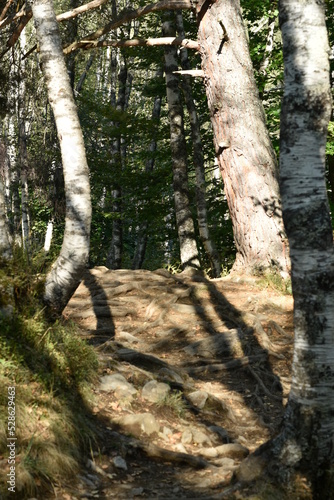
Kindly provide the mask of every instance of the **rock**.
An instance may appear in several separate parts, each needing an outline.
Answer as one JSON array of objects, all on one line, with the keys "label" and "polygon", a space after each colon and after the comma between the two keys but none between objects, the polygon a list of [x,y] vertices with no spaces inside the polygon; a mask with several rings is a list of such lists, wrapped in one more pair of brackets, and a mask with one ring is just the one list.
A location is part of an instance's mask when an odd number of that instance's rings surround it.
[{"label": "rock", "polygon": [[185,448],[182,443],[177,443],[174,447],[175,451],[179,452],[180,453],[186,453],[187,455],[187,450]]},{"label": "rock", "polygon": [[115,389],[114,394],[115,396],[120,402],[121,407],[125,408],[129,406],[128,404],[122,404],[125,403],[130,403],[134,400],[134,395],[132,389],[128,387],[119,387]]},{"label": "rock", "polygon": [[233,459],[226,457],[222,457],[224,458],[216,458],[218,459],[214,461],[215,465],[219,466],[225,469],[234,469],[235,465],[235,461]]},{"label": "rock", "polygon": [[152,381],[147,382],[142,389],[142,395],[143,399],[145,399],[151,402],[155,402],[155,403],[162,400],[167,396],[170,391],[170,386],[164,383],[158,382],[156,380],[152,380]]},{"label": "rock", "polygon": [[110,375],[106,375],[101,378],[100,390],[108,392],[109,391],[114,391],[116,390],[123,391],[124,395],[126,393],[130,395],[136,394],[137,392],[133,385],[128,382],[123,375],[117,373]]},{"label": "rock", "polygon": [[129,343],[139,343],[140,341],[140,339],[129,333],[124,331],[122,331],[117,334],[117,339],[125,341]]},{"label": "rock", "polygon": [[143,495],[144,491],[144,488],[140,487],[136,488],[132,488],[134,489],[130,490],[129,495],[132,497],[139,496]]},{"label": "rock", "polygon": [[206,444],[209,446],[212,446],[212,444],[211,440],[206,434],[199,430],[195,429],[193,430],[192,431],[192,435],[193,441],[195,444],[202,445],[202,446]]},{"label": "rock", "polygon": [[182,433],[181,442],[184,444],[191,444],[193,439],[193,437],[192,432],[188,429],[187,429]]},{"label": "rock", "polygon": [[88,469],[92,469],[95,472],[101,475],[106,476],[106,472],[98,466],[90,459],[87,459],[86,466]]},{"label": "rock", "polygon": [[211,447],[207,448],[200,448],[198,451],[198,453],[202,456],[206,458],[215,458],[218,456],[218,452],[215,447]]},{"label": "rock", "polygon": [[249,452],[248,448],[247,448],[242,445],[238,443],[229,443],[216,447],[219,456],[227,456],[230,458],[242,459],[246,457],[249,453]]},{"label": "rock", "polygon": [[125,427],[131,432],[136,435],[138,435],[142,432],[148,435],[159,432],[160,427],[153,414],[149,413],[139,414],[127,415],[121,418],[118,422]]},{"label": "rock", "polygon": [[163,427],[163,431],[162,431],[165,436],[169,436],[173,434],[173,431],[169,428],[165,426]]},{"label": "rock", "polygon": [[193,405],[200,409],[203,409],[207,400],[208,396],[208,392],[198,390],[191,393],[187,395],[188,399],[190,400]]},{"label": "rock", "polygon": [[116,468],[121,469],[127,471],[127,465],[124,459],[120,456],[117,456],[113,458],[113,463]]},{"label": "rock", "polygon": [[261,476],[267,464],[267,460],[262,456],[258,456],[251,455],[247,459],[242,461],[239,467],[235,472],[235,475],[238,481],[243,482],[250,482],[255,480]]}]

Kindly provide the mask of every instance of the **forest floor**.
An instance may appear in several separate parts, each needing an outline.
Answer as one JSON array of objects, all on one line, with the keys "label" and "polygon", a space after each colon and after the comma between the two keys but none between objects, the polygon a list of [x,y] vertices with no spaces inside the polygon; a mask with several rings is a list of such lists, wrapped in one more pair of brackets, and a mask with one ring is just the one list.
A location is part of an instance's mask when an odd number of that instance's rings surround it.
[{"label": "forest floor", "polygon": [[[110,270],[99,266],[88,272],[63,313],[64,317],[77,323],[82,336],[95,347],[100,362],[99,379],[94,391],[92,410],[97,439],[81,473],[69,483],[55,486],[56,497],[65,499],[100,498],[128,499],[132,498],[161,499],[286,498],[266,482],[255,487],[231,483],[231,479],[241,460],[276,433],[280,424],[289,392],[293,339],[293,296],[277,291],[259,278],[228,277],[210,280],[201,275],[184,273],[173,275],[163,269],[155,271]],[[304,497],[302,493],[292,498],[308,498],[306,489]]]}]

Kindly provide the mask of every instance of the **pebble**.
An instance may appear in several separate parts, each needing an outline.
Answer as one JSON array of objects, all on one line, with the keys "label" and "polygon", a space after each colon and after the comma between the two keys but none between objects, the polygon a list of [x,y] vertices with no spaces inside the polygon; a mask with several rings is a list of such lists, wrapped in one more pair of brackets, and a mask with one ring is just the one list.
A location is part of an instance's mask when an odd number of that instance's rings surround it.
[{"label": "pebble", "polygon": [[182,433],[181,442],[184,444],[191,444],[193,439],[192,432],[188,429],[187,429]]},{"label": "pebble", "polygon": [[116,468],[121,469],[127,471],[127,465],[124,459],[120,456],[117,456],[113,458],[113,463]]}]

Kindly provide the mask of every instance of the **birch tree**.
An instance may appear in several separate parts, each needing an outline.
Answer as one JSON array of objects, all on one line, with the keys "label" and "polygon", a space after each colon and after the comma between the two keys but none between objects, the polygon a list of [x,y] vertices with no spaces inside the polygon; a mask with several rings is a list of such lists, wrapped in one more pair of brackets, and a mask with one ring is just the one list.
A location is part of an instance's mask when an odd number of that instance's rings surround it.
[{"label": "birch tree", "polygon": [[55,309],[61,311],[77,286],[88,261],[90,236],[91,214],[89,171],[86,159],[84,144],[76,107],[62,51],[62,46],[52,0],[35,0],[32,7],[36,31],[39,44],[39,56],[47,87],[49,101],[54,114],[61,151],[66,195],[66,214],[64,238],[60,254],[46,279],[45,292],[45,302]]},{"label": "birch tree", "polygon": [[313,486],[313,498],[318,499],[332,498],[334,481],[329,471],[334,462],[334,308],[334,255],[333,240],[325,180],[325,152],[327,129],[331,111],[331,101],[329,71],[329,49],[324,12],[325,2],[316,0],[280,0],[280,22],[283,39],[283,51],[285,71],[285,86],[281,117],[280,176],[284,220],[290,246],[294,303],[294,318],[295,338],[291,389],[280,435],[271,442],[258,450],[249,463],[260,465],[258,472],[264,468],[270,471],[275,463],[277,479],[288,479],[295,469],[306,474]]}]

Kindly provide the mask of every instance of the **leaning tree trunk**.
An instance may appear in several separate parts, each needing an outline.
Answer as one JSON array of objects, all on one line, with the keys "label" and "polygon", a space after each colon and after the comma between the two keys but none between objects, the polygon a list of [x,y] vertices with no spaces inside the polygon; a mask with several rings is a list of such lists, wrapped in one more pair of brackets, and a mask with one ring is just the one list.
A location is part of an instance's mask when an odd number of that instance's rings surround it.
[{"label": "leaning tree trunk", "polygon": [[[173,72],[178,71],[177,56],[177,49],[173,46],[167,46],[165,50],[166,80],[166,87],[169,119],[170,125],[170,142],[172,155],[173,171],[173,184],[176,222],[180,247],[180,252],[181,264],[183,269],[192,268],[199,269],[200,265],[193,220],[189,204],[189,196],[187,166],[187,151],[184,133],[183,109],[179,87],[179,76]],[[175,28],[173,28],[170,15],[166,15],[163,25],[163,30],[164,36],[175,36]]]},{"label": "leaning tree trunk", "polygon": [[40,59],[47,86],[49,100],[54,114],[62,156],[66,197],[66,214],[64,238],[60,254],[46,279],[45,292],[45,301],[53,308],[59,311],[63,309],[76,287],[88,262],[90,237],[91,213],[89,174],[82,133],[75,103],[62,51],[62,46],[57,23],[51,0],[35,0],[32,6],[40,52]]},{"label": "leaning tree trunk", "polygon": [[[181,81],[181,86],[183,91],[188,112],[191,129],[193,152],[193,159],[195,171],[196,183],[196,200],[198,224],[199,233],[206,253],[210,260],[214,277],[219,277],[221,273],[221,264],[218,252],[209,230],[207,205],[206,200],[206,190],[205,167],[201,134],[200,125],[195,102],[194,101],[192,92],[191,77],[188,75],[184,75]],[[183,47],[180,51],[180,57],[182,69],[187,70],[191,69],[189,61],[187,48]],[[182,13],[177,11],[176,16],[176,28],[179,36],[185,38]]]},{"label": "leaning tree trunk", "polygon": [[231,216],[237,253],[234,270],[245,272],[275,266],[285,273],[289,265],[281,212],[276,160],[267,129],[262,105],[259,97],[249,52],[246,34],[241,13],[239,0],[218,0],[213,3],[209,1],[198,2],[196,7],[199,26],[198,35],[201,51],[206,90],[213,128],[216,154],[224,182],[224,187]]},{"label": "leaning tree trunk", "polygon": [[297,469],[304,472],[313,485],[313,499],[333,499],[334,483],[333,473],[331,487],[328,482],[330,466],[334,465],[334,287],[334,254],[332,230],[325,181],[325,153],[327,130],[331,112],[331,102],[329,72],[329,49],[325,22],[324,3],[317,0],[280,0],[280,22],[282,31],[285,72],[285,85],[281,116],[280,179],[284,220],[290,246],[294,303],[294,316],[295,336],[291,390],[280,434],[270,444],[271,459],[262,462],[276,464],[278,472]]}]

